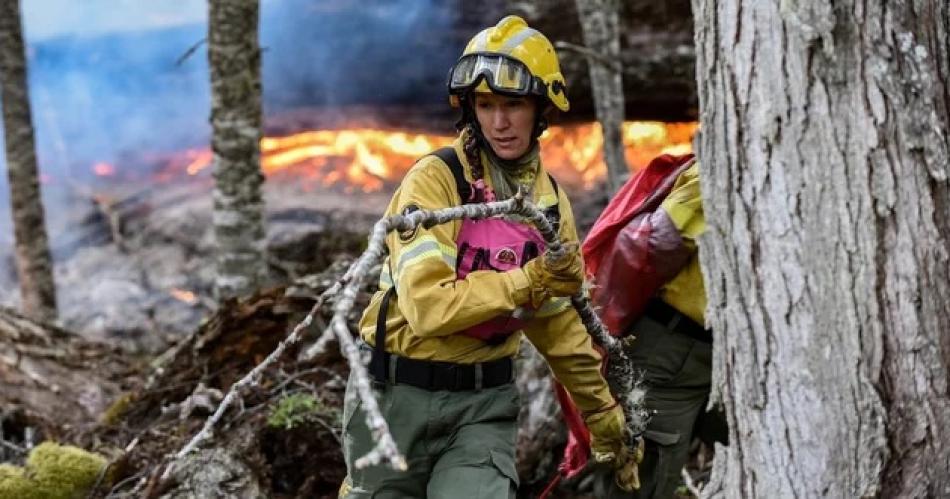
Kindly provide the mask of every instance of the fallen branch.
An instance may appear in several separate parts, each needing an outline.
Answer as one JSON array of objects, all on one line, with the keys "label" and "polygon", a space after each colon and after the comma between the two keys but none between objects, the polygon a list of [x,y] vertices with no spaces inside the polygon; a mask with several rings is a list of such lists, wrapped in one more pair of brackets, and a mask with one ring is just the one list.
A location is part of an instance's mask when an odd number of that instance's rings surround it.
[{"label": "fallen branch", "polygon": [[[280,357],[286,348],[298,340],[302,330],[309,326],[325,300],[332,295],[339,293],[329,325],[314,344],[304,352],[303,359],[311,359],[323,351],[331,339],[337,339],[343,354],[350,366],[355,388],[362,402],[367,424],[377,443],[375,448],[357,460],[355,465],[360,468],[386,461],[395,469],[406,470],[406,462],[396,446],[373,393],[369,376],[346,320],[354,304],[363,280],[372,268],[381,262],[388,252],[385,243],[386,235],[392,231],[410,231],[421,225],[427,228],[454,220],[465,219],[482,219],[506,215],[517,215],[526,219],[538,229],[548,246],[544,258],[556,260],[563,257],[565,250],[553,226],[541,211],[519,193],[514,197],[505,201],[457,206],[433,211],[418,210],[408,215],[394,215],[379,220],[373,227],[366,250],[339,281],[321,294],[309,314],[271,354],[242,379],[233,384],[224,399],[199,433],[177,453],[162,475],[161,482],[171,475],[174,463],[196,448],[202,442],[212,436],[212,429],[243,388],[257,382],[264,369]],[[572,297],[572,302],[585,326],[596,342],[606,349],[609,359],[608,381],[620,389],[615,391],[627,415],[628,425],[634,435],[640,435],[646,423],[645,412],[642,408],[643,389],[638,389],[632,366],[621,342],[611,336],[592,308],[583,291]]]},{"label": "fallen branch", "polygon": [[[345,303],[337,302],[336,312],[331,322],[331,327],[327,328],[315,344],[305,351],[303,358],[310,359],[322,351],[334,335],[339,339],[345,336],[346,345],[341,341],[341,347],[345,350],[353,343],[345,322],[360,282],[371,267],[381,262],[386,253],[385,236],[392,230],[411,231],[420,225],[427,228],[454,220],[466,218],[481,219],[509,214],[523,217],[537,228],[545,241],[547,247],[545,258],[557,259],[563,256],[564,248],[553,226],[547,219],[543,212],[519,194],[509,200],[480,204],[469,204],[432,211],[418,210],[408,215],[394,215],[381,220],[375,225],[366,251],[349,271],[353,276],[348,285],[353,296]],[[589,300],[583,291],[572,297],[572,302],[585,326],[595,342],[605,348],[609,359],[607,379],[624,410],[631,434],[639,437],[645,428],[649,416],[643,405],[645,392],[624,349],[626,344],[611,336],[591,306]],[[351,368],[355,374],[361,398],[366,403],[366,395],[371,395],[370,384],[364,368],[360,362],[358,370],[351,362]],[[367,409],[367,423],[374,434],[382,431],[385,422]],[[381,457],[376,452],[384,452],[380,443],[371,454],[357,461],[357,465],[377,462]],[[359,355],[354,344],[353,358],[359,360]],[[374,399],[370,406],[376,407]]]}]

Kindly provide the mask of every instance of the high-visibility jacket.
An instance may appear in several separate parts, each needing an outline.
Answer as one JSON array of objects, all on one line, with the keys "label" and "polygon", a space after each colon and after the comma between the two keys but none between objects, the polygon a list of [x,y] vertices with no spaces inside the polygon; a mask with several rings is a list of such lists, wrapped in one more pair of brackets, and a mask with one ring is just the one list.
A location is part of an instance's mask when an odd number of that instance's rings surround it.
[{"label": "high-visibility jacket", "polygon": [[[456,274],[457,247],[455,243],[462,222],[452,222],[402,233],[391,232],[386,241],[389,251],[380,280],[380,291],[374,295],[360,322],[361,337],[374,346],[377,316],[385,291],[395,283],[396,293],[386,316],[386,350],[392,354],[417,359],[467,364],[485,362],[515,355],[519,349],[521,334],[516,333],[500,344],[492,344],[458,332],[501,314],[509,313],[529,302],[529,280],[522,269],[503,272],[488,270],[476,271],[459,280]],[[581,411],[592,412],[605,409],[615,404],[600,370],[602,357],[592,346],[591,339],[568,298],[552,298],[542,305],[522,331],[548,362],[555,376],[567,389]],[[435,156],[425,156],[407,173],[386,210],[386,216],[413,209],[434,210],[462,204],[455,181],[447,165]],[[562,189],[557,193],[546,174],[537,175],[533,191],[533,202],[542,209],[558,204],[560,214],[560,239],[566,243],[578,241],[570,204]],[[462,163],[466,178],[472,183],[472,176],[459,139],[453,145]],[[485,163],[485,181],[491,186],[490,164]]]},{"label": "high-visibility jacket", "polygon": [[700,165],[698,161],[678,176],[669,195],[662,202],[661,207],[669,217],[680,236],[683,244],[690,255],[686,265],[670,280],[664,285],[659,294],[663,300],[700,325],[705,325],[704,312],[707,302],[702,275],[699,262],[696,239],[705,229],[705,221],[701,198],[699,173]]}]

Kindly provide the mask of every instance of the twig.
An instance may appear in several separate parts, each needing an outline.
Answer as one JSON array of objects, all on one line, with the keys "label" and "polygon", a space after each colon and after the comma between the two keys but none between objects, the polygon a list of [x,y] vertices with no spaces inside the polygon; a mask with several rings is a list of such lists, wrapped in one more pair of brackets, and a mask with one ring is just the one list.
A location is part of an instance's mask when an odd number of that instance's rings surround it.
[{"label": "twig", "polygon": [[694,495],[697,499],[701,498],[701,489],[693,481],[691,476],[684,467],[681,471],[681,475],[683,480],[686,487],[692,495]]},{"label": "twig", "polygon": [[175,63],[176,67],[180,67],[202,44],[206,43],[207,39],[203,37],[194,44],[189,48],[177,59]]},{"label": "twig", "polygon": [[289,373],[287,378],[283,379],[280,383],[270,390],[270,394],[273,395],[280,391],[289,384],[295,381],[299,378],[307,375],[319,372],[323,372],[337,379],[341,379],[339,375],[329,369],[322,367],[316,367],[297,372],[291,375]]},{"label": "twig", "polygon": [[0,444],[18,453],[23,454],[27,453],[26,449],[20,447],[12,443],[2,439],[0,439]]},{"label": "twig", "polygon": [[620,62],[610,60],[606,56],[587,47],[564,41],[558,41],[554,43],[556,49],[572,51],[580,54],[588,58],[588,60],[593,60],[615,72],[621,73],[625,72]]},{"label": "twig", "polygon": [[240,380],[232,384],[227,394],[214,413],[206,422],[201,431],[196,435],[177,453],[162,474],[161,481],[167,480],[171,473],[174,463],[192,451],[200,443],[211,436],[211,431],[214,426],[222,417],[229,406],[236,399],[243,388],[256,382],[264,369],[279,358],[287,347],[295,343],[301,337],[301,332],[307,328],[313,320],[313,316],[319,312],[326,298],[336,293],[342,285],[342,279],[322,293],[306,317],[294,328],[289,336],[281,342],[272,353]]}]

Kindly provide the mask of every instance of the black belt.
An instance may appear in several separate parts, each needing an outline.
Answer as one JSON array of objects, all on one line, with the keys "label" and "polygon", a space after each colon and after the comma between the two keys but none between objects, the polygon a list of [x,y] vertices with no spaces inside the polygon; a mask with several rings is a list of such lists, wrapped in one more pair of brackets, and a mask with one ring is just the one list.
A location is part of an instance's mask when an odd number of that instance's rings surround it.
[{"label": "black belt", "polygon": [[[513,381],[513,360],[509,357],[478,364],[460,364],[445,362],[419,360],[388,354],[389,362],[396,365],[392,368],[394,372],[392,381],[398,384],[405,384],[431,391],[468,391],[505,385]],[[382,382],[387,381],[375,375],[378,369],[370,369],[377,381]],[[381,363],[374,353],[371,365]]]},{"label": "black belt", "polygon": [[668,328],[669,330],[689,336],[699,341],[710,343],[712,342],[712,332],[680,312],[675,308],[658,298],[652,298],[648,303],[644,311],[644,315]]}]

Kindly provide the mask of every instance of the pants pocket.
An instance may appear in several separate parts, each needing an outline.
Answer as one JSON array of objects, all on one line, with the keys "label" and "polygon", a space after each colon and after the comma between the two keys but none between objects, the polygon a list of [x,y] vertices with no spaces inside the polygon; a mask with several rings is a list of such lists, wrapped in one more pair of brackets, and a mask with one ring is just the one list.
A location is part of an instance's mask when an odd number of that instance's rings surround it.
[{"label": "pants pocket", "polygon": [[674,497],[674,493],[681,480],[681,471],[688,444],[681,433],[647,430],[644,434],[646,444],[644,459],[640,467],[641,493],[643,497]]}]

